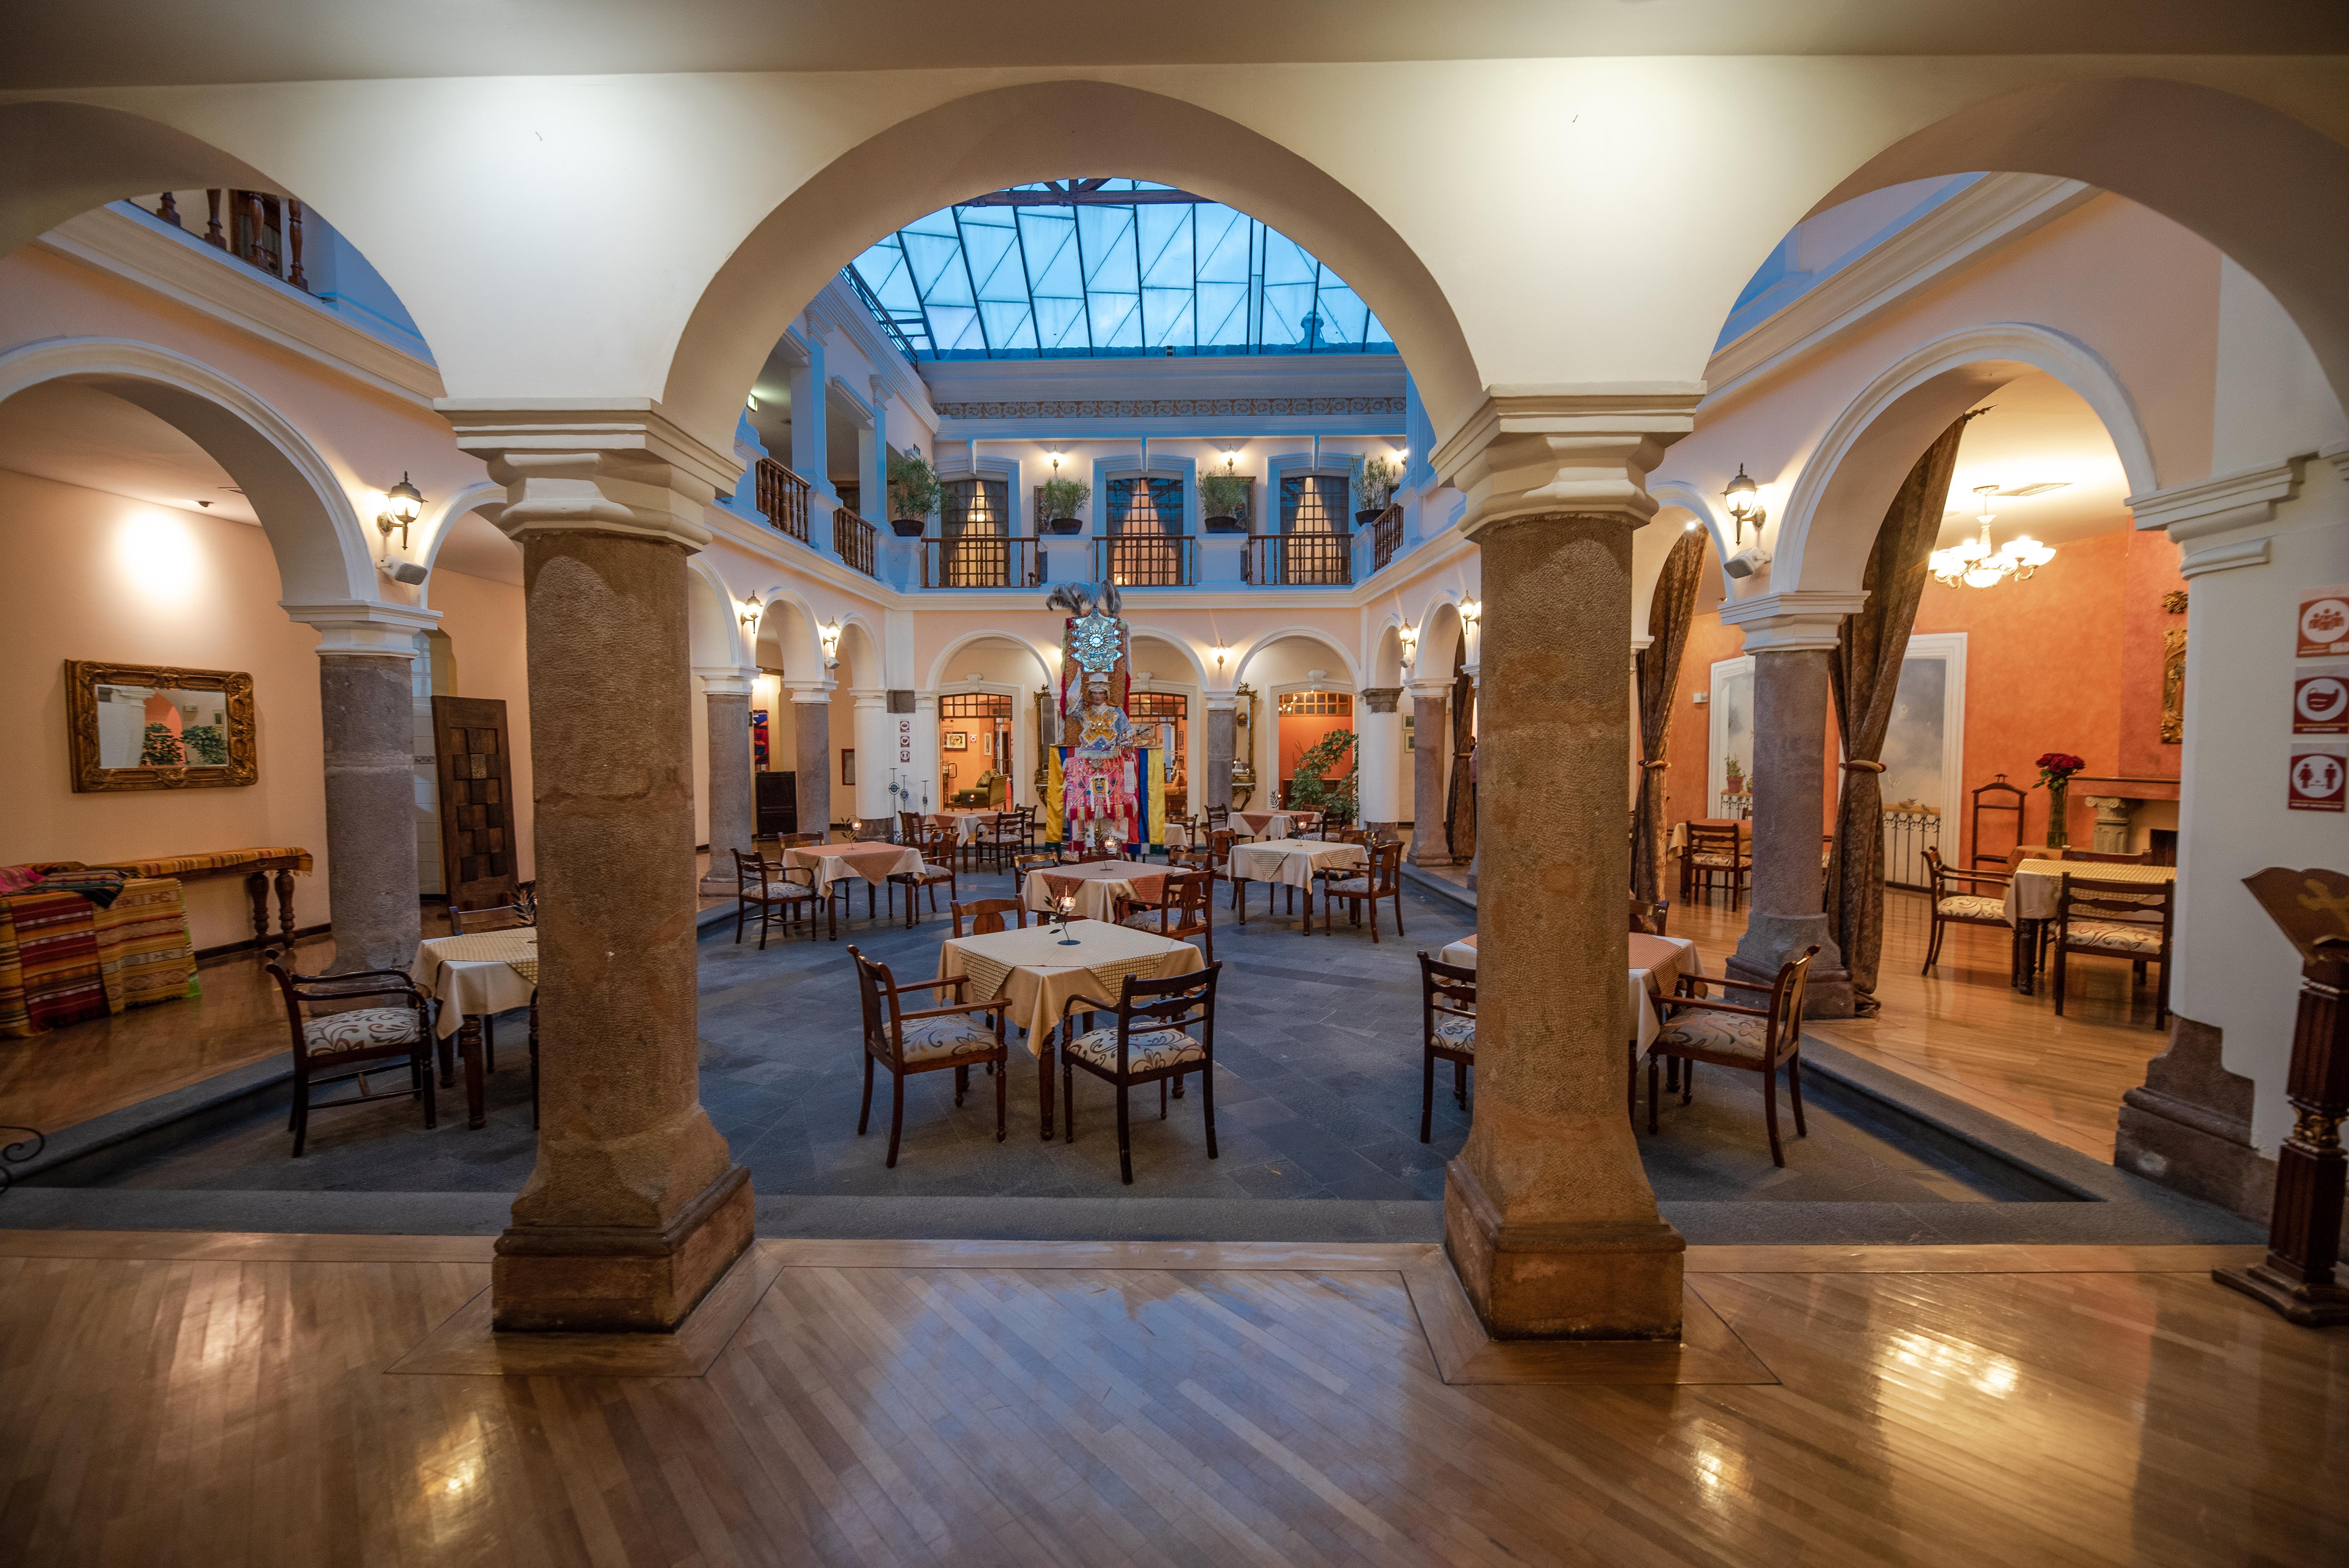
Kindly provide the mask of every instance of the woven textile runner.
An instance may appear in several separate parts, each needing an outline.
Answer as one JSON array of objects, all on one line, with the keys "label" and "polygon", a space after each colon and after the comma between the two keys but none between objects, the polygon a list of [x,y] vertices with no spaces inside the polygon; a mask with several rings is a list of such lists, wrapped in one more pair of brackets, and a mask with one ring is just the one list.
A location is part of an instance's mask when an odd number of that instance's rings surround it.
[{"label": "woven textile runner", "polygon": [[92,903],[77,893],[26,892],[0,900],[0,1036],[25,1037],[64,1025],[105,1016],[109,1011],[99,963]]},{"label": "woven textile runner", "polygon": [[296,857],[292,871],[308,875],[315,868],[311,852],[298,846],[251,848],[139,861],[107,862],[108,866],[147,878],[173,877],[231,870],[266,860]]},{"label": "woven textile runner", "polygon": [[502,961],[533,986],[538,983],[537,934],[534,928],[520,928],[435,939],[432,947],[433,955],[441,962]]},{"label": "woven textile runner", "polygon": [[96,914],[93,922],[103,985],[111,1013],[136,1006],[197,997],[201,995],[181,883],[173,878],[137,878],[127,882],[112,905]]}]

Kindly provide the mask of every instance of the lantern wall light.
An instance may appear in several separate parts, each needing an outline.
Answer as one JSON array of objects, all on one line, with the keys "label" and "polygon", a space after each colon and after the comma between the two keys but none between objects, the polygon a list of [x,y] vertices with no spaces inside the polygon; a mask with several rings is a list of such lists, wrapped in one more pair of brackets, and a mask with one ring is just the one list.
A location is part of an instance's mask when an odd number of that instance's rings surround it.
[{"label": "lantern wall light", "polygon": [[1767,521],[1768,513],[1762,501],[1759,486],[1746,474],[1741,463],[1736,475],[1723,491],[1725,508],[1733,518],[1735,530],[1734,544],[1742,546],[1744,528],[1749,524],[1754,528],[1758,539],[1763,526]]}]

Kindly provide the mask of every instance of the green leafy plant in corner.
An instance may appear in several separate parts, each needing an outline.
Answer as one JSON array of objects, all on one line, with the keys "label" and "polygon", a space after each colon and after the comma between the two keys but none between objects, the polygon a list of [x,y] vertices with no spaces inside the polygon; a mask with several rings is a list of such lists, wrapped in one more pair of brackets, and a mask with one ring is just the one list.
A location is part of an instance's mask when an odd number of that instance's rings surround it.
[{"label": "green leafy plant in corner", "polygon": [[925,521],[936,509],[943,490],[933,468],[916,445],[888,461],[888,496],[892,520]]},{"label": "green leafy plant in corner", "polygon": [[[1297,809],[1321,810],[1329,820],[1343,824],[1352,824],[1357,815],[1359,758],[1356,754],[1354,732],[1349,729],[1333,729],[1299,757],[1290,786],[1289,805]],[[1334,779],[1326,775],[1342,762],[1346,770]]]},{"label": "green leafy plant in corner", "polygon": [[160,723],[149,723],[144,729],[140,766],[175,767],[183,765],[186,759],[180,738],[174,736],[169,727]]},{"label": "green leafy plant in corner", "polygon": [[1226,516],[1246,520],[1252,486],[1247,477],[1225,473],[1210,473],[1199,481],[1200,494],[1208,516]]},{"label": "green leafy plant in corner", "polygon": [[1046,481],[1040,486],[1042,502],[1048,521],[1079,517],[1091,500],[1092,490],[1088,482],[1071,478],[1056,478]]},{"label": "green leafy plant in corner", "polygon": [[191,761],[200,765],[224,766],[228,760],[228,748],[223,728],[220,724],[190,727],[184,730],[181,739]]},{"label": "green leafy plant in corner", "polygon": [[1356,510],[1385,510],[1402,481],[1401,469],[1383,455],[1372,455],[1364,460],[1355,486]]}]

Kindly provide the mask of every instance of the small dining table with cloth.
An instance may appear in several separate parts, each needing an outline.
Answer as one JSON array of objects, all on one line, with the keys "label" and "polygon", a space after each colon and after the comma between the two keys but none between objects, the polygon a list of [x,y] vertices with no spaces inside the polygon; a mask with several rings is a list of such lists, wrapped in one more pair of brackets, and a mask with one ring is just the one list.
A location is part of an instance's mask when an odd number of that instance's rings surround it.
[{"label": "small dining table with cloth", "polygon": [[1029,911],[1051,913],[1055,897],[1072,893],[1076,900],[1074,913],[1081,919],[1119,923],[1118,905],[1137,901],[1154,903],[1162,897],[1168,868],[1134,861],[1114,861],[1086,862],[1048,870],[1030,871],[1023,883],[1022,899]]},{"label": "small dining table with cloth", "polygon": [[[1702,976],[1702,958],[1693,943],[1687,939],[1632,933],[1629,936],[1628,998],[1631,1015],[1628,1099],[1636,1115],[1636,1070],[1661,1029],[1656,999],[1672,995],[1680,975]],[[1473,970],[1477,966],[1476,938],[1472,934],[1440,950],[1438,961]]]},{"label": "small dining table with cloth", "polygon": [[1302,934],[1311,934],[1316,872],[1327,870],[1348,871],[1358,869],[1368,863],[1364,846],[1340,841],[1278,839],[1262,842],[1235,845],[1229,858],[1227,872],[1233,883],[1240,923],[1247,923],[1247,882],[1258,881],[1304,890],[1306,896]]},{"label": "small dining table with cloth", "polygon": [[834,883],[851,876],[861,877],[868,886],[868,918],[874,914],[874,889],[885,885],[893,875],[920,876],[926,869],[917,848],[882,841],[854,841],[842,843],[790,847],[783,851],[783,864],[810,871],[818,899],[829,899]]},{"label": "small dining table with cloth", "polygon": [[2011,981],[2013,988],[2027,995],[2033,993],[2039,950],[2045,923],[2055,917],[2063,878],[2067,874],[2080,881],[2143,884],[2154,889],[2175,882],[2177,867],[2062,860],[2024,859],[2017,863],[2004,891],[2002,914],[2014,930]]},{"label": "small dining table with cloth", "polygon": [[523,927],[427,939],[420,943],[409,972],[420,989],[436,1000],[435,1034],[445,1043],[453,1034],[464,1066],[469,1130],[484,1127],[484,1022],[496,1014],[531,1006],[535,999],[538,978],[537,929]]},{"label": "small dining table with cloth", "polygon": [[[1042,925],[947,940],[941,944],[938,978],[968,977],[957,1000],[973,1004],[1002,998],[1009,1006],[1008,1021],[1026,1029],[1029,1050],[1039,1061],[1039,1110],[1041,1139],[1052,1138],[1054,1106],[1054,1055],[1051,1042],[1068,1000],[1083,994],[1112,1004],[1119,999],[1126,975],[1155,980],[1195,972],[1206,966],[1200,949],[1187,942],[1091,920],[1077,920],[1066,928],[1072,944],[1064,945],[1057,928]],[[947,995],[941,991],[936,1006],[947,1005]]]}]

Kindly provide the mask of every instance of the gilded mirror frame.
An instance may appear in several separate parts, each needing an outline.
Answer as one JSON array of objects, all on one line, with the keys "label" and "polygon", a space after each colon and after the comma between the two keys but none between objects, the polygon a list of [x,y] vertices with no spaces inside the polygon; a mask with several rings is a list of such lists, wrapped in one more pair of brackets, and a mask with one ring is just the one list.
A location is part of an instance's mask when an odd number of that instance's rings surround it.
[{"label": "gilded mirror frame", "polygon": [[[258,781],[253,679],[248,673],[68,660],[64,663],[72,788],[77,792],[114,792],[251,786]],[[112,769],[101,765],[97,693],[99,686],[147,686],[161,690],[217,691],[223,694],[228,761],[225,766],[145,766]]]}]

